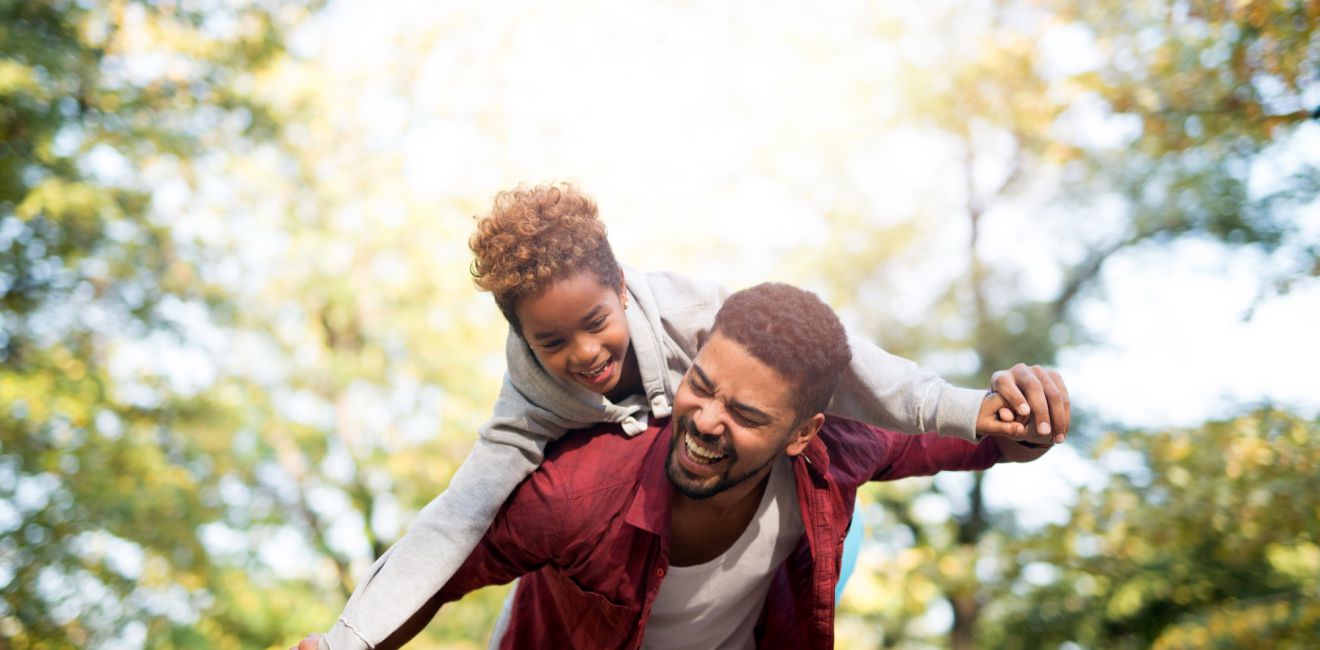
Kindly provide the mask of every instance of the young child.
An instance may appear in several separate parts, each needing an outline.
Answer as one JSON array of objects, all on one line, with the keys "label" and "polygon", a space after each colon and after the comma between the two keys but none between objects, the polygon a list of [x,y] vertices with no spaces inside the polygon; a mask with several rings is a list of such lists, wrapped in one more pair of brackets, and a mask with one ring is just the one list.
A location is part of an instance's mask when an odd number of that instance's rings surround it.
[{"label": "young child", "polygon": [[[320,647],[337,649],[374,647],[421,609],[466,559],[512,490],[540,464],[547,443],[574,429],[602,422],[618,423],[627,436],[644,431],[647,416],[668,417],[674,392],[703,342],[727,291],[670,273],[644,273],[623,269],[615,259],[593,201],[568,185],[519,188],[496,196],[492,211],[480,221],[469,243],[476,257],[471,271],[479,288],[491,292],[510,327],[506,345],[508,368],[492,417],[482,428],[472,451],[443,493],[421,511],[408,533],[375,563],[353,594],[333,629],[320,639]],[[958,388],[865,340],[852,336],[853,362],[834,397],[830,413],[911,434],[931,431],[975,441],[979,435],[1025,435],[1024,419],[1004,409],[1005,403],[1043,405],[1048,394],[1058,434],[1066,433],[1067,410],[1050,383],[1058,375],[1017,366],[1014,373],[996,373],[993,392]]]}]

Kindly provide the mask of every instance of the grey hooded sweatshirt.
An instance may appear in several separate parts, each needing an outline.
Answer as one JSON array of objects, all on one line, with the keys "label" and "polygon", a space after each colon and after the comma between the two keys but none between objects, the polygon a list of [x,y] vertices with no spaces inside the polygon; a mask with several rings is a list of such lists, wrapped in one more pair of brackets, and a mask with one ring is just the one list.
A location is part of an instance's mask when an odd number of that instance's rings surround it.
[{"label": "grey hooded sweatshirt", "polygon": [[[629,436],[645,431],[647,414],[663,418],[670,414],[672,396],[700,347],[707,339],[716,314],[728,293],[723,287],[664,272],[645,273],[624,268],[629,299],[626,315],[645,393],[616,403],[580,387],[564,384],[542,369],[526,342],[511,330],[505,343],[508,369],[491,419],[482,426],[472,452],[454,474],[447,489],[422,509],[406,535],[381,556],[359,583],[334,627],[322,637],[320,647],[335,650],[372,648],[401,627],[452,577],[486,532],[500,507],[520,482],[542,462],[546,445],[568,431],[605,422],[618,423]],[[910,361],[885,352],[870,341],[850,335],[852,361],[833,398],[829,413],[912,435],[934,430],[942,435],[976,440],[975,421],[986,391],[955,387]]]}]

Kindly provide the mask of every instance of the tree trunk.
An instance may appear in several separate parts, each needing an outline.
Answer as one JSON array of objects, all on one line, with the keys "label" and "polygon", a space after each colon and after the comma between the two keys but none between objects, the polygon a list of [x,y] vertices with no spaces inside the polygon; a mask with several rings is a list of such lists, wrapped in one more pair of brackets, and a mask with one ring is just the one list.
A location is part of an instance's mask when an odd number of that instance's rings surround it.
[{"label": "tree trunk", "polygon": [[[974,647],[974,632],[981,606],[978,596],[979,587],[974,568],[969,568],[964,582],[951,589],[948,598],[953,611],[953,623],[950,634],[950,645],[953,650],[965,650]],[[963,556],[974,558],[976,553],[971,552],[988,526],[983,496],[983,474],[977,473],[968,494],[969,508],[967,516],[958,522],[957,536],[959,550],[963,551]]]},{"label": "tree trunk", "polygon": [[[994,369],[989,367],[997,356],[991,346],[990,329],[992,322],[986,291],[986,270],[978,252],[978,244],[984,207],[978,199],[973,179],[974,157],[970,134],[964,134],[965,155],[964,160],[966,207],[970,228],[968,244],[969,274],[968,280],[974,307],[975,348],[978,354],[978,375],[983,376]],[[973,647],[975,626],[981,607],[978,597],[978,583],[974,568],[968,567],[963,583],[950,590],[948,599],[953,611],[953,624],[950,633],[950,645],[953,650],[965,650]],[[969,509],[965,518],[958,522],[957,538],[959,547],[964,557],[974,558],[976,544],[988,526],[983,495],[983,474],[977,473],[968,494]]]}]

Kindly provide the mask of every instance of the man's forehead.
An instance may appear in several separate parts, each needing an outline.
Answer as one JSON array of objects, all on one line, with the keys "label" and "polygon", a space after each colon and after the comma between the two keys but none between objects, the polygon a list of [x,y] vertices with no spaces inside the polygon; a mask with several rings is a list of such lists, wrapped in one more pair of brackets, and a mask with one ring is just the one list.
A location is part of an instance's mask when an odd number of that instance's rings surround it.
[{"label": "man's forehead", "polygon": [[767,412],[781,413],[792,410],[790,383],[779,372],[751,354],[742,344],[717,332],[704,345],[694,361],[694,374],[718,385],[719,389],[744,402]]}]

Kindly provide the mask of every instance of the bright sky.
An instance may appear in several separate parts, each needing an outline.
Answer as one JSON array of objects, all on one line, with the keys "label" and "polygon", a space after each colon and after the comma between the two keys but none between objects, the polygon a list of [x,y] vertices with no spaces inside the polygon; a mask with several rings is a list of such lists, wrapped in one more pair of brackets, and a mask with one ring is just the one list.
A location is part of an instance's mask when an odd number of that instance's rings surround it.
[{"label": "bright sky", "polygon": [[[617,248],[639,267],[674,267],[741,286],[780,272],[782,254],[804,241],[820,241],[820,215],[844,201],[857,202],[878,221],[910,213],[925,203],[957,205],[958,179],[945,171],[954,152],[937,137],[884,127],[897,109],[896,93],[885,90],[894,70],[893,42],[876,37],[891,20],[869,2],[793,3],[789,2],[637,3],[624,8],[608,3],[399,3],[390,5],[338,3],[296,42],[299,50],[324,60],[358,104],[342,120],[358,120],[363,141],[401,149],[410,188],[420,196],[487,196],[519,182],[571,179],[598,198]],[[1135,425],[1185,424],[1231,411],[1227,403],[1272,400],[1311,409],[1320,405],[1302,374],[1320,362],[1320,350],[1305,334],[1320,312],[1314,287],[1265,302],[1250,322],[1242,319],[1269,262],[1252,253],[1225,254],[1212,244],[1190,243],[1117,258],[1105,274],[1106,293],[1084,304],[1085,321],[1102,337],[1096,348],[1070,351],[1061,362],[1079,404],[1112,420]],[[1047,256],[1058,226],[1013,214],[1002,218],[988,235]],[[1071,55],[1084,66],[1088,53],[1066,46],[1077,36],[1065,34],[1044,44],[1054,57]],[[1057,273],[1029,260],[1019,263],[1039,275],[1038,288],[1057,282]],[[1306,217],[1310,233],[1320,232],[1320,207]],[[956,255],[960,241],[933,255]],[[1306,141],[1320,142],[1320,130],[1312,128]]]}]

